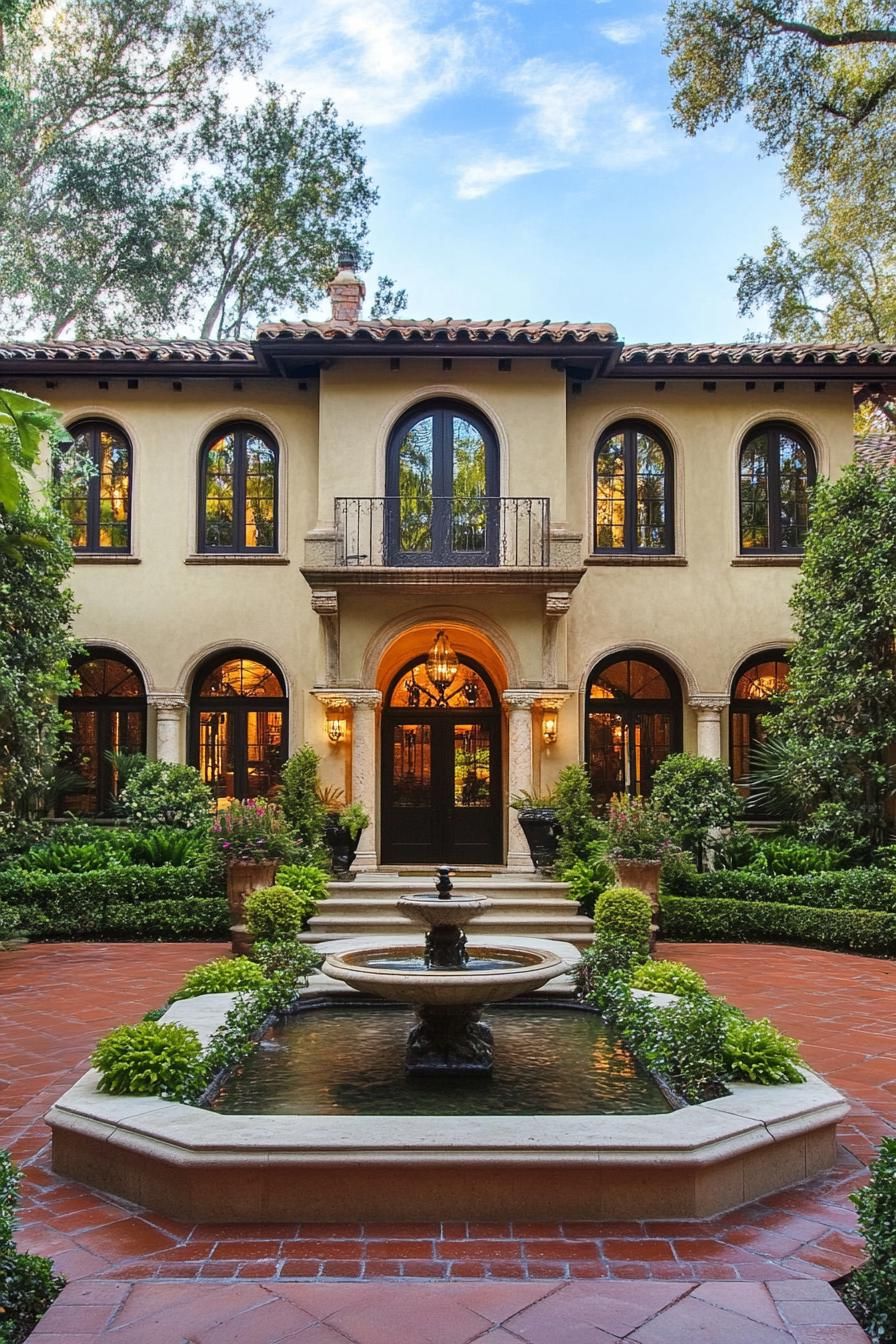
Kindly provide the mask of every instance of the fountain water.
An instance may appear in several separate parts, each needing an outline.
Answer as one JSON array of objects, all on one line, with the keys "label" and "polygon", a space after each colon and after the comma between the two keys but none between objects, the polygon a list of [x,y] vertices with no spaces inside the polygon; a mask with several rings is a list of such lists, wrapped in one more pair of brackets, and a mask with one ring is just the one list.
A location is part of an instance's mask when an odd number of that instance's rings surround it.
[{"label": "fountain water", "polygon": [[493,1061],[492,1031],[480,1017],[483,1004],[503,1001],[536,989],[564,970],[564,963],[554,953],[499,947],[466,948],[465,926],[494,905],[488,897],[477,895],[454,896],[448,866],[439,866],[435,893],[424,893],[400,897],[398,907],[404,916],[428,929],[423,952],[412,946],[384,949],[364,949],[327,957],[322,968],[326,974],[387,1000],[414,1004],[418,1020],[407,1038],[406,1069],[413,1073],[489,1072]]}]

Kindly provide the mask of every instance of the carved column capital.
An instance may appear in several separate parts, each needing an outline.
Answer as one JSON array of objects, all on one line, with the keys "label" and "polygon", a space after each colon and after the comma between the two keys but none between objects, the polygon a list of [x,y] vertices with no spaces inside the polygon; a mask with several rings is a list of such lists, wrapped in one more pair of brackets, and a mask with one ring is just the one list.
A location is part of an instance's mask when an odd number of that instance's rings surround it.
[{"label": "carved column capital", "polygon": [[572,692],[559,693],[551,690],[549,694],[539,695],[535,702],[535,707],[544,711],[558,711],[565,702],[571,698]]},{"label": "carved column capital", "polygon": [[531,711],[539,698],[539,691],[523,689],[508,689],[502,695],[502,700],[511,712],[516,711]]},{"label": "carved column capital", "polygon": [[690,697],[688,702],[690,706],[699,712],[712,712],[719,713],[729,705],[729,698],[726,694],[698,693],[697,695]]},{"label": "carved column capital", "polygon": [[149,692],[146,697],[148,705],[154,707],[159,714],[180,714],[186,709],[187,703],[184,697],[175,693],[167,692]]},{"label": "carved column capital", "polygon": [[379,706],[382,700],[382,693],[378,690],[371,688],[312,688],[312,694],[323,704],[328,708],[340,708],[348,706],[353,709],[364,708],[374,709]]}]

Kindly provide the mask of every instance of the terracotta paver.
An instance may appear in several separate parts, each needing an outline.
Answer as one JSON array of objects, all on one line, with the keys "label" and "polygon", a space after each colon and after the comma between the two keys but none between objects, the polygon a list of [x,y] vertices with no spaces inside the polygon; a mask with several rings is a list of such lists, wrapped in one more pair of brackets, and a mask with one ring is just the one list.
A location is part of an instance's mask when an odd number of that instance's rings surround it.
[{"label": "terracotta paver", "polygon": [[[413,1295],[440,1286],[461,1291],[536,1287],[551,1294],[572,1280],[592,1295],[606,1286],[650,1282],[690,1298],[695,1283],[752,1292],[755,1285],[818,1282],[820,1291],[859,1262],[862,1253],[849,1193],[867,1180],[866,1165],[884,1135],[896,1135],[896,963],[794,948],[729,945],[664,945],[661,954],[684,960],[705,975],[711,986],[753,1015],[765,1015],[800,1040],[807,1061],[850,1097],[853,1110],[841,1128],[841,1150],[836,1168],[794,1189],[704,1222],[604,1223],[490,1223],[191,1225],[179,1223],[57,1178],[49,1168],[49,1134],[41,1116],[83,1071],[96,1038],[121,1021],[133,1021],[164,1000],[190,966],[220,954],[221,945],[203,944],[34,945],[0,957],[0,1145],[9,1147],[26,1172],[19,1237],[22,1248],[50,1255],[72,1284],[46,1319],[47,1330],[62,1309],[85,1304],[71,1295],[111,1285],[179,1289],[179,1281],[191,1281],[206,1294],[228,1286],[269,1294],[312,1279],[314,1287],[364,1288],[378,1280],[403,1279]],[[754,1322],[783,1337],[834,1344],[863,1337],[850,1322],[786,1322],[776,1306],[779,1324],[760,1316]],[[708,1339],[702,1322],[734,1307],[694,1295],[679,1334]],[[303,1333],[303,1344],[338,1336],[338,1325],[320,1316]],[[601,1340],[609,1326],[585,1323],[582,1338]],[[502,1318],[488,1328],[526,1338]],[[56,1336],[91,1338],[67,1325]],[[766,1289],[754,1300],[768,1310]],[[123,1288],[114,1309],[131,1298]],[[79,1318],[88,1331],[96,1327],[86,1315]],[[673,1303],[657,1317],[672,1319]]]}]

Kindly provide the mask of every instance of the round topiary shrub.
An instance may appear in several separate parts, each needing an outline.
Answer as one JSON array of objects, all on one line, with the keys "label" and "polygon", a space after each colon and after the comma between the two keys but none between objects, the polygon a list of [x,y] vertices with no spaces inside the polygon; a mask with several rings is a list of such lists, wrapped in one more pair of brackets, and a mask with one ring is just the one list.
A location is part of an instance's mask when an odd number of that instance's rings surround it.
[{"label": "round topiary shrub", "polygon": [[682,963],[664,960],[649,960],[641,964],[634,970],[630,982],[632,988],[676,995],[682,997],[692,997],[707,993],[708,989],[705,980],[698,973]]},{"label": "round topiary shrub", "polygon": [[114,1030],[99,1042],[90,1060],[101,1075],[99,1090],[117,1095],[181,1096],[200,1090],[203,1078],[201,1041],[195,1030],[176,1024],[145,1021],[135,1025],[124,1025]]},{"label": "round topiary shrub", "polygon": [[182,986],[172,997],[171,1002],[207,994],[244,991],[258,988],[266,983],[265,973],[256,962],[247,957],[224,957],[195,967],[186,974]]},{"label": "round topiary shrub", "polygon": [[648,949],[652,911],[649,897],[637,888],[615,887],[606,890],[596,899],[594,923],[597,939],[610,934],[625,939],[638,948]]},{"label": "round topiary shrub", "polygon": [[295,938],[301,929],[305,912],[305,902],[299,894],[287,886],[274,886],[256,890],[246,895],[245,914],[247,929],[254,938],[274,942]]}]

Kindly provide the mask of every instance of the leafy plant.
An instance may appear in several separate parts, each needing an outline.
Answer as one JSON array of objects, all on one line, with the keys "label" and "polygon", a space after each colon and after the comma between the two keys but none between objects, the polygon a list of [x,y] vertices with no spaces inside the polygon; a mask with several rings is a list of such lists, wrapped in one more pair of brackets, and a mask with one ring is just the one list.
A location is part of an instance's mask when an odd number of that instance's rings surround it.
[{"label": "leafy plant", "polygon": [[849,1277],[844,1290],[844,1299],[876,1344],[889,1344],[896,1336],[896,1278],[893,1271],[896,1260],[896,1138],[883,1137],[878,1158],[870,1164],[870,1180],[868,1185],[849,1196],[858,1209],[858,1223],[865,1240],[866,1259],[864,1264]]},{"label": "leafy plant", "polygon": [[731,1009],[727,1004],[708,995],[684,998],[673,1004],[652,1009],[655,1025],[645,1059],[653,1069],[670,1081],[675,1090],[689,1102],[695,1103],[723,1092],[721,1081],[725,1075],[727,1064],[725,1052]]},{"label": "leafy plant", "polygon": [[594,816],[590,780],[585,767],[578,762],[564,768],[560,773],[553,791],[554,806],[560,832],[555,869],[561,877],[576,861],[592,859],[595,845],[606,839],[605,830]]},{"label": "leafy plant", "polygon": [[684,753],[668,755],[659,765],[654,775],[651,794],[651,807],[666,816],[672,837],[678,845],[693,854],[699,871],[703,869],[710,833],[729,827],[742,808],[742,798],[731,782],[728,767],[721,761]]},{"label": "leafy plant", "polygon": [[317,782],[315,786],[315,793],[318,800],[327,813],[338,812],[345,804],[344,789],[333,786],[323,786]]},{"label": "leafy plant", "polygon": [[147,829],[168,826],[190,829],[208,826],[211,819],[213,804],[211,791],[203,782],[198,771],[191,766],[155,761],[147,764],[129,780],[120,797],[122,811],[136,826]]},{"label": "leafy plant", "polygon": [[324,958],[312,948],[294,939],[283,940],[257,940],[253,947],[252,953],[268,980],[277,987],[280,1010],[287,1008],[292,1003],[299,988],[307,984],[308,975],[320,967]]},{"label": "leafy plant", "polygon": [[649,897],[636,888],[614,887],[603,892],[596,901],[594,921],[597,941],[602,941],[608,935],[624,938],[645,957],[648,953],[652,911]]},{"label": "leafy plant", "polygon": [[598,854],[593,860],[577,860],[563,870],[563,880],[569,884],[568,896],[571,900],[575,900],[584,915],[593,917],[596,902],[601,893],[609,888],[615,882],[615,873],[609,862]]},{"label": "leafy plant", "polygon": [[98,1090],[118,1095],[156,1095],[164,1097],[177,1097],[194,1089],[202,1077],[202,1046],[198,1035],[192,1029],[171,1023],[143,1022],[117,1028],[99,1041],[91,1057],[91,1063],[101,1074]]},{"label": "leafy plant", "polygon": [[212,824],[212,838],[218,849],[228,862],[262,860],[294,857],[295,848],[286,818],[281,807],[262,798],[244,800],[232,799],[227,806],[218,813]]},{"label": "leafy plant", "polygon": [[667,819],[649,802],[642,797],[617,794],[610,799],[608,830],[608,846],[610,858],[616,860],[662,861],[672,848]]},{"label": "leafy plant", "polygon": [[362,803],[355,801],[342,808],[338,815],[338,824],[346,830],[351,837],[353,843],[356,842],[361,833],[370,823],[369,816]]},{"label": "leafy plant", "polygon": [[291,834],[304,848],[312,862],[318,860],[326,862],[326,850],[323,841],[327,810],[317,794],[319,757],[310,745],[305,744],[286,762],[281,773],[281,782],[278,799]]},{"label": "leafy plant", "polygon": [[547,793],[538,793],[522,790],[512,796],[510,800],[510,807],[518,811],[531,810],[553,809],[555,805],[555,794],[553,790]]},{"label": "leafy plant", "polygon": [[38,871],[50,873],[97,872],[124,860],[120,850],[109,845],[100,839],[95,839],[87,843],[81,844],[55,843],[51,841],[33,848],[19,859],[17,866],[26,871]]},{"label": "leafy plant", "polygon": [[712,866],[716,869],[740,869],[763,863],[760,844],[744,823],[735,821],[727,832],[717,838],[710,837],[708,846],[712,854]]},{"label": "leafy plant", "polygon": [[847,866],[844,855],[836,850],[791,837],[779,836],[764,842],[758,850],[767,872],[777,876],[790,876],[836,870]]},{"label": "leafy plant", "polygon": [[164,827],[143,833],[136,833],[132,836],[129,849],[129,859],[131,863],[157,867],[164,866],[180,867],[206,859],[209,854],[208,836],[204,828],[189,830]]},{"label": "leafy plant", "polygon": [[248,931],[255,938],[268,941],[281,941],[296,936],[301,929],[304,917],[304,904],[300,895],[287,886],[274,886],[253,891],[247,895],[245,905],[245,917]]},{"label": "leafy plant", "polygon": [[44,1257],[16,1251],[13,1239],[16,1207],[21,1177],[7,1150],[0,1150],[0,1344],[22,1344],[65,1285],[66,1279],[53,1273],[52,1262]]},{"label": "leafy plant", "polygon": [[0,942],[18,936],[21,929],[21,914],[16,908],[0,900]]},{"label": "leafy plant", "polygon": [[280,866],[277,873],[277,885],[290,888],[301,898],[303,911],[303,928],[318,909],[319,902],[327,896],[327,874],[318,866],[310,864],[289,864]]},{"label": "leafy plant", "polygon": [[231,958],[225,957],[194,967],[187,973],[179,990],[171,996],[171,1002],[207,994],[234,992],[255,988],[265,983],[266,977],[264,970],[255,960],[243,956]]},{"label": "leafy plant", "polygon": [[662,903],[664,935],[670,939],[684,941],[743,942],[778,942],[824,947],[884,956],[896,955],[896,915],[859,909],[830,909],[742,900],[677,897],[667,896]]},{"label": "leafy plant", "polygon": [[599,1010],[604,1011],[604,984],[613,973],[623,972],[627,982],[633,970],[643,961],[645,954],[641,945],[629,938],[608,932],[603,934],[589,947],[584,950],[572,973],[577,993],[584,998],[589,998]]},{"label": "leafy plant", "polygon": [[804,1078],[798,1067],[801,1062],[796,1041],[780,1033],[768,1019],[743,1020],[733,1016],[729,1022],[724,1047],[724,1058],[728,1074],[734,1078],[744,1078],[751,1082],[765,1085],[803,1082]]},{"label": "leafy plant", "polygon": [[633,988],[676,995],[683,997],[691,997],[709,992],[705,980],[698,973],[682,963],[665,960],[646,960],[633,969],[629,982]]}]

